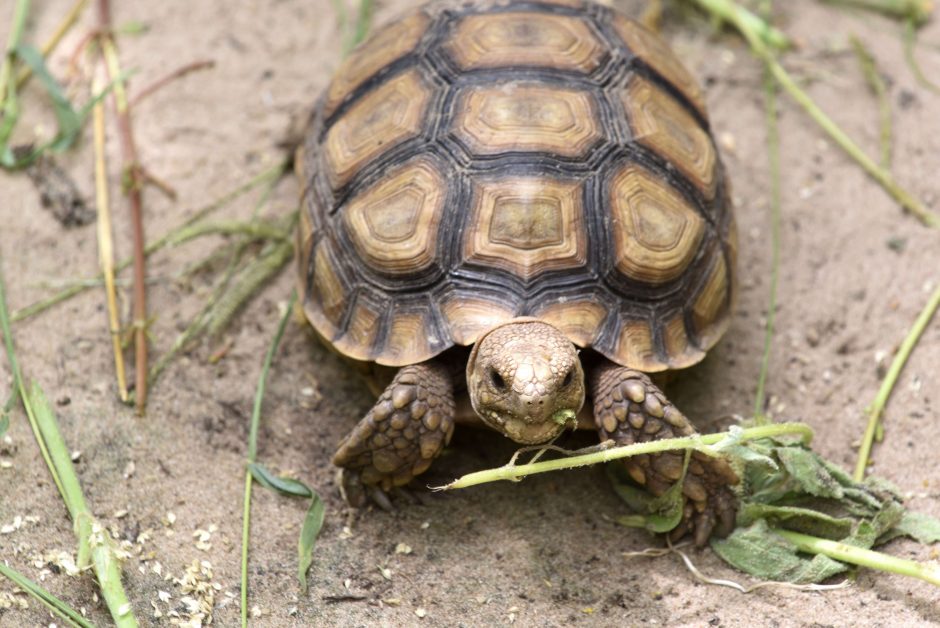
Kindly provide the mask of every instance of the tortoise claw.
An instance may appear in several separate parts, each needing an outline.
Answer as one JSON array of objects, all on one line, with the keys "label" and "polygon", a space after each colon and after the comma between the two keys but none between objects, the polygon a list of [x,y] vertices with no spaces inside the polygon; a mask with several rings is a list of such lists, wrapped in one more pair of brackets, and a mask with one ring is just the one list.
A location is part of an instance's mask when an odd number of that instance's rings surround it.
[{"label": "tortoise claw", "polygon": [[[645,374],[627,368],[609,364],[597,370],[593,383],[595,418],[602,440],[609,439],[623,445],[695,434],[695,429],[685,416],[671,404]],[[670,534],[672,541],[691,533],[696,546],[703,546],[712,535],[725,536],[733,530],[737,499],[729,487],[740,480],[725,460],[694,451],[686,471],[682,491],[685,501],[682,520]],[[683,457],[675,451],[631,457],[624,461],[630,476],[654,495],[662,495],[682,477]]]}]

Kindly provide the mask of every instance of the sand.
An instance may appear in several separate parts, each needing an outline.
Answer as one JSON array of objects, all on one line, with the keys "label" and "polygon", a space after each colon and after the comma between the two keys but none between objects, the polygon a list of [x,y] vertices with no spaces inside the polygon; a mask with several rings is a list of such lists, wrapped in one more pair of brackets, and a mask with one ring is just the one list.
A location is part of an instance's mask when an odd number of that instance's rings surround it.
[{"label": "sand", "polygon": [[[435,497],[430,506],[401,504],[396,513],[347,511],[337,493],[330,458],[336,443],[371,404],[368,390],[343,363],[291,324],[274,368],[261,429],[259,459],[276,472],[292,473],[320,491],[328,511],[305,595],[296,581],[296,542],[306,503],[256,489],[252,519],[250,604],[257,626],[709,625],[720,626],[891,626],[940,624],[940,595],[926,583],[862,570],[849,588],[821,594],[771,588],[748,595],[696,582],[676,558],[624,558],[623,553],[659,544],[655,538],[612,522],[625,510],[598,469],[562,472]],[[254,382],[294,277],[289,269],[255,299],[221,340],[201,346],[174,364],[154,388],[146,417],[140,418],[117,402],[103,294],[90,291],[14,328],[22,366],[52,397],[92,510],[123,539],[141,540],[125,565],[127,592],[143,625],[168,625],[171,610],[185,615],[179,579],[194,560],[211,564],[214,625],[237,626],[243,467]],[[850,468],[882,370],[938,281],[939,235],[905,214],[786,97],[781,102],[783,221],[778,314],[768,386],[774,419],[805,421],[815,427],[817,451]],[[153,238],[281,157],[280,142],[293,116],[303,115],[338,64],[341,46],[328,0],[255,0],[239,2],[115,2],[115,23],[143,23],[147,32],[120,38],[121,55],[137,89],[185,62],[212,58],[216,67],[172,83],[136,107],[134,126],[143,163],[179,193],[175,203],[152,187],[145,193],[146,231]],[[727,336],[702,364],[684,373],[668,392],[684,411],[706,428],[722,416],[751,413],[762,347],[770,273],[769,186],[760,67],[735,35],[714,32],[704,20],[677,9],[666,14],[664,34],[704,84],[715,132],[734,186],[741,240],[739,306]],[[778,4],[779,23],[802,44],[784,62],[811,94],[872,155],[878,151],[878,110],[847,41],[853,32],[868,44],[887,82],[895,130],[893,171],[910,191],[937,207],[940,97],[921,87],[904,61],[899,23],[802,0]],[[103,625],[111,622],[90,575],[72,577],[56,565],[56,552],[74,552],[72,528],[21,412],[17,411],[0,454],[0,524],[21,526],[0,538],[0,557]],[[2,172],[0,247],[13,308],[45,297],[49,286],[95,273],[95,227],[64,228],[43,208],[28,177]],[[935,321],[920,342],[888,405],[885,442],[875,448],[873,470],[910,494],[909,507],[940,517],[940,467],[937,463],[940,321]],[[161,354],[207,296],[208,279],[174,282],[176,273],[222,242],[205,240],[158,254],[150,261],[153,353]],[[507,461],[513,446],[490,433],[462,430],[427,478],[432,484]],[[54,129],[51,113],[34,81],[24,96],[20,141]],[[86,196],[92,197],[91,129],[79,147],[58,158]],[[35,2],[27,38],[36,42],[50,33],[70,2]],[[927,75],[940,79],[940,22],[923,28],[918,55]],[[0,609],[0,626],[46,626],[52,619],[31,598],[28,609]],[[51,61],[52,72],[64,77],[69,54],[95,17],[89,10]],[[280,216],[292,208],[299,189],[293,179],[283,180],[265,213]],[[748,582],[706,549],[691,556],[706,574]],[[902,557],[936,561],[937,550],[898,540],[884,549]],[[130,230],[122,201],[115,210],[117,253],[129,254]],[[223,211],[226,219],[249,217],[255,200],[249,195]],[[379,22],[411,2],[390,0],[378,6]],[[0,6],[0,37],[5,41],[13,2]],[[206,358],[228,339],[232,347],[217,365]],[[569,447],[591,443],[587,434],[566,440]],[[114,164],[120,148],[111,136],[108,147]],[[624,9],[636,16],[643,2],[627,2]],[[9,380],[9,367],[0,359],[0,379]]]}]

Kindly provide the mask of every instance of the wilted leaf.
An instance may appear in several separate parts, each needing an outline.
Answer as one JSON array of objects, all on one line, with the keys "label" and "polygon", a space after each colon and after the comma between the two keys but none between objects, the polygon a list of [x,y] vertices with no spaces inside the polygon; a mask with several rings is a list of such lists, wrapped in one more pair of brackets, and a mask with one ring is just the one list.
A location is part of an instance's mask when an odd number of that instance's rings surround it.
[{"label": "wilted leaf", "polygon": [[313,549],[323,524],[325,509],[323,502],[317,493],[313,492],[310,506],[307,511],[298,544],[298,577],[301,585],[302,591],[306,592],[307,588],[306,574],[313,560]]},{"label": "wilted leaf", "polygon": [[813,496],[840,499],[844,496],[842,484],[832,475],[827,467],[814,452],[799,446],[788,446],[776,448],[777,457],[792,477],[798,482],[805,492]]},{"label": "wilted leaf", "polygon": [[736,568],[756,577],[766,580],[799,583],[816,583],[846,571],[848,566],[822,555],[811,557],[800,556],[794,545],[772,531],[764,520],[759,520],[751,526],[737,529],[726,539],[712,539],[710,544],[714,551],[723,559]]},{"label": "wilted leaf", "polygon": [[285,495],[301,497],[311,497],[315,495],[313,491],[303,483],[294,479],[277,476],[273,474],[261,465],[254,463],[249,463],[248,469],[254,479],[265,487]]},{"label": "wilted leaf", "polygon": [[792,506],[781,506],[748,502],[744,501],[740,507],[737,517],[737,526],[747,526],[759,520],[767,520],[784,528],[823,538],[840,539],[852,533],[854,522],[851,518],[835,517],[814,509]]}]

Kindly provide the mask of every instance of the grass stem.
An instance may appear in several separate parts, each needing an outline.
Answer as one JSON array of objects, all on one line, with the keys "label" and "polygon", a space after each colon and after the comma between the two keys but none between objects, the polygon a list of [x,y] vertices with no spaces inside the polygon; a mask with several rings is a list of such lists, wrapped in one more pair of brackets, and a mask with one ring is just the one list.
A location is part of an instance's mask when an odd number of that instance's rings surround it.
[{"label": "grass stem", "polygon": [[118,628],[129,628],[138,626],[121,583],[120,561],[114,551],[113,542],[107,530],[96,521],[86,502],[72,461],[70,452],[59,430],[56,418],[40,387],[34,382],[28,391],[15,355],[5,294],[5,284],[0,267],[0,328],[3,332],[8,356],[14,379],[18,383],[21,400],[40,450],[73,522],[78,542],[77,563],[80,568],[91,562],[104,599]]},{"label": "grass stem", "polygon": [[753,53],[765,63],[776,80],[783,88],[832,139],[852,158],[896,201],[924,224],[931,227],[940,227],[940,218],[898,184],[891,173],[882,168],[865,153],[797,84],[776,59],[774,54],[764,38],[765,27],[758,27],[750,20],[744,19],[739,6],[731,0],[693,0],[700,6],[710,13],[728,21],[736,27],[746,39]]},{"label": "grass stem", "polygon": [[769,370],[772,342],[775,326],[780,260],[781,238],[781,194],[780,171],[780,147],[777,102],[777,85],[769,71],[765,67],[764,78],[765,108],[765,121],[767,133],[767,144],[770,184],[771,254],[771,269],[768,305],[765,329],[765,337],[754,407],[754,417],[757,424],[761,425],[769,423],[766,411],[766,395],[765,388]]},{"label": "grass stem", "polygon": [[[109,330],[111,337],[119,396],[123,403],[127,401],[127,391],[126,374],[121,337],[121,331],[115,284],[114,257],[112,239],[113,235],[107,176],[105,139],[105,115],[103,102],[99,101],[93,106],[93,122],[95,169],[95,184],[97,207],[97,222],[99,257],[101,273],[104,277],[108,316]],[[99,93],[100,87],[96,86],[94,91]]]},{"label": "grass stem", "polygon": [[856,466],[853,475],[853,479],[858,482],[863,480],[868,463],[873,443],[885,407],[903,368],[919,339],[933,316],[940,306],[940,286],[938,286],[917,318],[897,352],[873,402],[867,409],[868,421],[863,437]]},{"label": "grass stem", "polygon": [[[261,184],[267,181],[278,178],[285,172],[289,164],[289,160],[284,160],[262,172],[195,212],[180,225],[168,231],[156,240],[145,247],[144,254],[148,256],[166,247],[181,233],[196,223],[226,206],[235,199]],[[48,297],[12,313],[11,322],[17,322],[30,318],[95,286],[104,279],[100,274],[94,277],[81,280]],[[114,267],[117,273],[133,264],[133,258],[125,258]]]},{"label": "grass stem", "polygon": [[[70,29],[74,26],[85,7],[88,0],[75,0],[72,6],[59,24],[54,32],[43,44],[41,48],[41,53],[44,58],[48,57],[55,49]],[[28,66],[22,69],[17,77],[17,88],[22,88],[32,75],[32,68]]]},{"label": "grass stem", "polygon": [[93,624],[66,603],[49,592],[36,583],[5,564],[0,563],[0,574],[7,578],[22,590],[33,597],[58,616],[70,626],[74,628],[95,628]]},{"label": "grass stem", "polygon": [[248,551],[250,527],[250,517],[252,478],[249,466],[257,461],[257,445],[262,405],[268,376],[273,360],[285,331],[297,298],[296,292],[292,292],[291,296],[278,325],[275,335],[265,356],[258,382],[251,415],[245,478],[242,536],[241,561],[241,585],[240,590],[241,612],[241,624],[243,628],[247,626],[248,608],[247,598],[248,592]]}]

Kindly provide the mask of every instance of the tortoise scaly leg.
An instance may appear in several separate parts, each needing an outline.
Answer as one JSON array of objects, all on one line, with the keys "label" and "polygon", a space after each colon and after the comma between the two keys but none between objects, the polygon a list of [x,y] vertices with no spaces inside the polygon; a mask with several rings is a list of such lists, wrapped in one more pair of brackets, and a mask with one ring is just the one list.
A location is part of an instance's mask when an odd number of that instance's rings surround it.
[{"label": "tortoise scaly leg", "polygon": [[[601,440],[612,439],[619,445],[692,435],[697,432],[688,420],[642,372],[606,362],[594,371],[592,385],[595,417]],[[675,540],[688,532],[692,533],[696,545],[703,546],[712,534],[724,537],[733,530],[737,499],[729,486],[738,483],[739,479],[726,461],[693,451],[683,486],[683,494],[686,499],[683,518],[670,535]],[[662,495],[681,477],[684,455],[679,451],[628,457],[623,461],[631,477],[656,496]]]},{"label": "tortoise scaly leg", "polygon": [[424,363],[402,367],[368,413],[342,441],[333,459],[334,464],[343,468],[342,481],[345,497],[351,505],[358,506],[365,502],[361,487],[370,487],[373,500],[386,510],[390,505],[383,492],[406,484],[426,470],[450,440],[453,432],[455,412],[452,374],[445,364],[432,360]]}]

